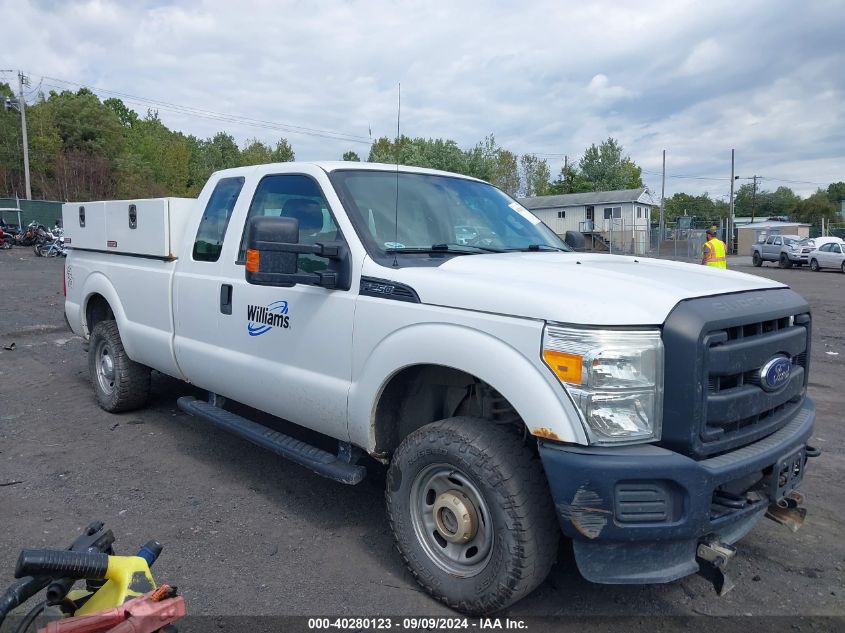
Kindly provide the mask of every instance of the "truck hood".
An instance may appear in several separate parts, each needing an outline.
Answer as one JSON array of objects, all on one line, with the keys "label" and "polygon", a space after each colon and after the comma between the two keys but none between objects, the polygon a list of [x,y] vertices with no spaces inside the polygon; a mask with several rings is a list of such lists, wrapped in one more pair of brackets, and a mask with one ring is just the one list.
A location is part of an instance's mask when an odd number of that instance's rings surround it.
[{"label": "truck hood", "polygon": [[784,288],[783,284],[752,275],[698,265],[638,257],[594,254],[551,252],[531,252],[453,256],[439,266],[387,269],[368,259],[363,274],[409,285],[416,291],[423,303],[463,309],[567,323],[598,325],[657,325],[662,323],[677,303],[688,298],[773,288]]}]

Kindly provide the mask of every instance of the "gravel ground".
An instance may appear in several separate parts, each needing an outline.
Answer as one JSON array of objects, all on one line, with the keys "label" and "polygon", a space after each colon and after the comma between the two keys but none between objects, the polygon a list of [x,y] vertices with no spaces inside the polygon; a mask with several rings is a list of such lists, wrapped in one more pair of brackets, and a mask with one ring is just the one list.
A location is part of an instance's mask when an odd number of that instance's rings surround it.
[{"label": "gravel ground", "polygon": [[[95,406],[81,341],[63,327],[61,276],[62,260],[37,258],[27,248],[0,252],[0,469],[0,587],[10,583],[18,551],[23,547],[64,546],[92,519],[102,519],[117,534],[117,550],[127,554],[152,537],[166,545],[155,570],[157,578],[180,585],[191,613],[209,615],[455,615],[420,591],[394,551],[383,509],[384,470],[373,463],[367,481],[353,488],[333,483],[179,412],[175,398],[192,392],[190,386],[154,374],[152,403],[146,410],[113,416]],[[568,546],[564,544],[548,582],[507,612],[509,616],[642,616],[625,629],[654,630],[653,616],[724,615],[845,615],[843,491],[845,440],[839,416],[845,407],[845,331],[845,275],[836,272],[812,273],[806,269],[752,268],[747,258],[736,258],[731,268],[787,282],[810,301],[815,315],[810,392],[818,407],[818,422],[812,443],[825,451],[812,464],[803,485],[809,519],[797,534],[766,520],[742,542],[731,567],[737,587],[722,599],[698,576],[659,586],[598,586],[581,579]]]}]

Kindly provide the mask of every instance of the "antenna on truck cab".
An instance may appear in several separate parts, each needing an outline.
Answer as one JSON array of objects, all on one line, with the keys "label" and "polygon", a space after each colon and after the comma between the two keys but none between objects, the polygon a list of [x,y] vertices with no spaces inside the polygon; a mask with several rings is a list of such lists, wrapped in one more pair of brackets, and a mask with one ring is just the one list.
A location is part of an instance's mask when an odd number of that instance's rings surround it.
[{"label": "antenna on truck cab", "polygon": [[401,81],[398,85],[398,98],[397,121],[396,152],[396,182],[395,205],[395,231],[393,249],[394,247],[394,254],[393,267],[398,267],[397,253],[398,243],[398,218],[399,196],[399,182],[400,146],[401,141],[400,130],[401,106]]}]

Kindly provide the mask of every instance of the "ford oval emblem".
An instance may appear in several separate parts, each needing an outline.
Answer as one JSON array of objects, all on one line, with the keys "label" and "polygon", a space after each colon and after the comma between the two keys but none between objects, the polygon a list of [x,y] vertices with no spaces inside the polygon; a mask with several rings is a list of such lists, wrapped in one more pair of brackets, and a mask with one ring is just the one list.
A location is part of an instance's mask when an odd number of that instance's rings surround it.
[{"label": "ford oval emblem", "polygon": [[785,386],[788,381],[791,374],[792,364],[791,360],[785,356],[776,356],[765,363],[760,370],[760,384],[763,389],[770,392],[775,391]]}]

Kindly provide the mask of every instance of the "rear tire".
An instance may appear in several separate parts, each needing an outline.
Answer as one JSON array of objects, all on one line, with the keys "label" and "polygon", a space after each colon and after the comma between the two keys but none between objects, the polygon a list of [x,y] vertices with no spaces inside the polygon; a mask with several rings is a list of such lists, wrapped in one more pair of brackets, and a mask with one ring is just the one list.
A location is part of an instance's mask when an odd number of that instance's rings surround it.
[{"label": "rear tire", "polygon": [[841,272],[844,273],[845,273],[845,261],[843,261],[841,265]]},{"label": "rear tire", "polygon": [[88,360],[89,370],[98,404],[105,410],[113,413],[127,411],[143,407],[148,398],[150,389],[150,368],[130,360],[124,349],[115,320],[104,320],[96,324],[91,335]]},{"label": "rear tire", "polygon": [[556,558],[560,532],[548,486],[538,458],[523,442],[514,429],[477,418],[456,417],[429,424],[409,434],[394,453],[388,473],[386,492],[387,513],[400,554],[417,581],[429,594],[456,610],[473,615],[487,614],[501,610],[527,595],[544,580]]},{"label": "rear tire", "polygon": [[810,269],[815,272],[816,272],[820,271],[820,267],[816,259],[811,259],[810,262]]},{"label": "rear tire", "polygon": [[753,266],[758,267],[762,266],[762,259],[759,253],[758,252],[754,252],[752,256],[752,260]]}]

